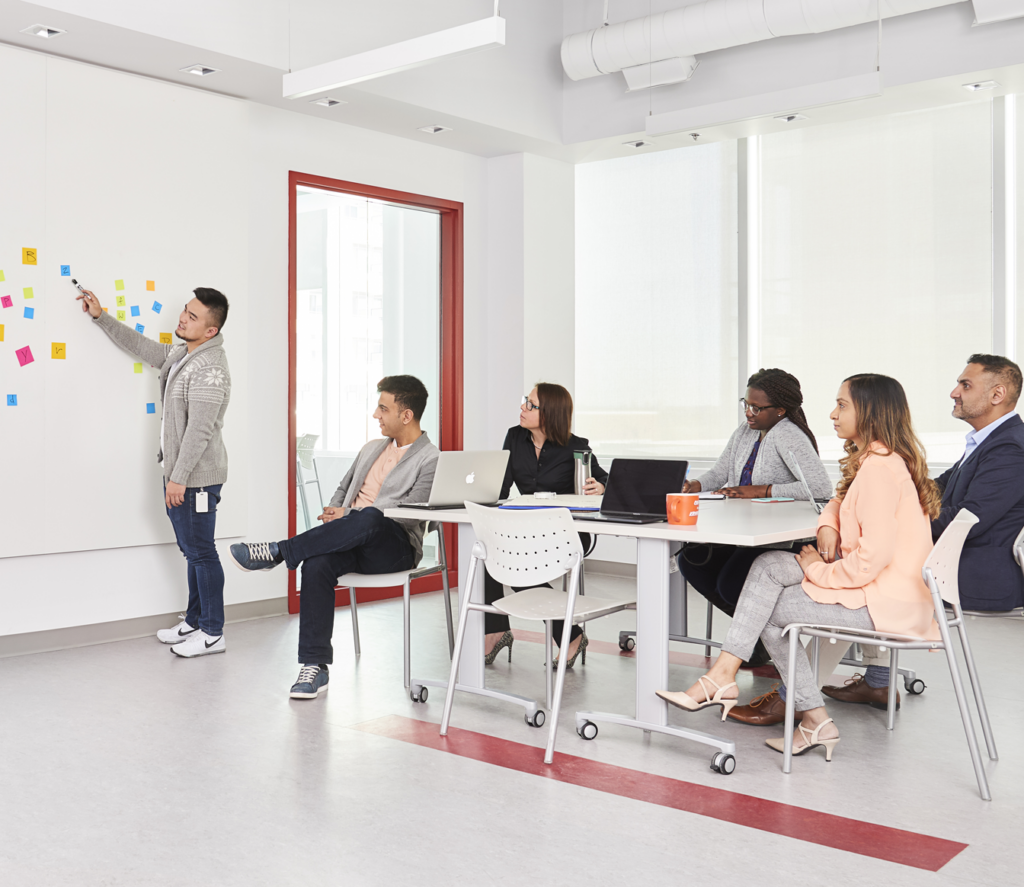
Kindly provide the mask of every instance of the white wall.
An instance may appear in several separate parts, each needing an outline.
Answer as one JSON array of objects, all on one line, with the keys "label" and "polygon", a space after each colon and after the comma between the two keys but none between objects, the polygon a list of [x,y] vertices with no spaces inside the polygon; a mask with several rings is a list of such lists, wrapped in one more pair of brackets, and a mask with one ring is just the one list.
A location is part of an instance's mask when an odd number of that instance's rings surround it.
[{"label": "white wall", "polygon": [[[489,402],[489,379],[479,371],[488,334],[483,267],[486,163],[477,157],[256,105],[247,105],[238,164],[244,168],[248,187],[248,293],[234,296],[248,303],[248,324],[225,328],[248,353],[248,407],[228,410],[226,423],[242,429],[249,442],[249,472],[231,477],[223,495],[244,486],[248,499],[248,539],[277,539],[286,535],[288,486],[292,475],[287,463],[287,288],[288,170],[293,170],[462,201],[465,205],[466,446],[490,445],[482,404]],[[185,562],[172,544],[66,554],[0,559],[0,636],[173,612],[185,606]],[[230,604],[284,596],[287,574],[281,569],[265,574],[242,574],[228,564],[225,599]],[[88,495],[116,495],[116,486],[107,482],[102,459],[92,472],[83,464],[83,487],[54,506],[79,509],[88,520]],[[112,73],[142,89],[146,113],[175,98],[180,88]],[[6,134],[32,124],[36,112],[26,105],[3,121]],[[144,108],[126,103],[118,109],[125,129],[144,124]],[[115,180],[120,169],[101,158],[81,175]],[[160,168],[132,183],[143,191],[160,184]],[[182,150],[195,150],[203,132],[182,130]],[[7,497],[0,501],[0,523],[18,519]],[[75,65],[47,57],[45,67]],[[111,97],[100,94],[91,99],[98,108]],[[152,212],[160,213],[160,197],[155,198]],[[105,132],[93,137],[117,137]],[[61,99],[51,93],[47,102]]]}]

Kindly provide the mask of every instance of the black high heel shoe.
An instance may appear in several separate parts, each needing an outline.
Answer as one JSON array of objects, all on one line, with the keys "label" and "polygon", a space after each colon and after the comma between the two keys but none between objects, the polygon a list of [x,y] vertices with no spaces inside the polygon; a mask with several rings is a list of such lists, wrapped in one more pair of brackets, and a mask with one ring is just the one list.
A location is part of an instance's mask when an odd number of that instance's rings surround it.
[{"label": "black high heel shoe", "polygon": [[512,648],[514,638],[510,630],[506,630],[496,643],[489,653],[485,655],[485,665],[489,665],[493,663],[499,651],[504,647],[508,647],[508,661],[511,662]]}]

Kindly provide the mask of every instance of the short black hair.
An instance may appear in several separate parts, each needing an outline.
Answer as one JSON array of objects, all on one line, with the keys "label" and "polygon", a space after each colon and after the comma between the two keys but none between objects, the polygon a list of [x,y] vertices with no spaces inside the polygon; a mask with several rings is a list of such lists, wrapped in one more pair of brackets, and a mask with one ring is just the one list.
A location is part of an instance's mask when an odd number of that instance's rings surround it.
[{"label": "short black hair", "polygon": [[417,377],[410,375],[394,375],[382,378],[377,386],[378,393],[388,393],[393,396],[397,405],[403,410],[408,409],[412,410],[416,422],[420,420],[425,410],[428,398],[428,393],[426,387]]},{"label": "short black hair", "polygon": [[1003,356],[979,353],[971,355],[967,360],[967,364],[977,364],[984,367],[986,373],[994,375],[998,381],[1006,386],[1008,398],[1010,405],[1015,405],[1020,396],[1022,388],[1022,373],[1020,368],[1015,362]]},{"label": "short black hair", "polygon": [[210,315],[211,325],[217,327],[219,333],[222,330],[227,318],[229,307],[228,299],[216,289],[200,287],[193,291],[195,296],[207,309]]}]

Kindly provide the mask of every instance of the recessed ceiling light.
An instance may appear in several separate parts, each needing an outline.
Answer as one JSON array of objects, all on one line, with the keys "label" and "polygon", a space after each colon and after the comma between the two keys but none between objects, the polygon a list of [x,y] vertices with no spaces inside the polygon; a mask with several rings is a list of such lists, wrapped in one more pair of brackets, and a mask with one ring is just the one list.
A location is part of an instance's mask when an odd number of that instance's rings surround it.
[{"label": "recessed ceiling light", "polygon": [[622,143],[623,145],[637,149],[655,144],[652,140],[644,139],[638,139],[636,140],[632,140]]},{"label": "recessed ceiling light", "polygon": [[342,104],[346,104],[347,102],[343,100],[339,100],[334,98],[325,96],[311,101],[310,103],[325,107],[331,107]]},{"label": "recessed ceiling light", "polygon": [[440,125],[431,125],[427,126],[421,127],[418,130],[433,135],[443,132],[452,131],[452,128]]},{"label": "recessed ceiling light", "polygon": [[775,120],[790,123],[796,121],[808,119],[807,116],[799,113],[795,113],[793,114],[783,115],[774,117]]},{"label": "recessed ceiling light", "polygon": [[994,89],[1000,86],[1001,84],[993,80],[986,80],[988,81],[983,81],[965,84],[961,85],[966,89],[970,91],[978,91]]},{"label": "recessed ceiling light", "polygon": [[22,30],[21,33],[23,33],[42,38],[47,39],[66,33],[65,29],[54,28],[39,24],[35,24]]},{"label": "recessed ceiling light", "polygon": [[207,76],[222,70],[199,64],[195,65],[179,69],[182,73],[187,73],[202,77]]}]

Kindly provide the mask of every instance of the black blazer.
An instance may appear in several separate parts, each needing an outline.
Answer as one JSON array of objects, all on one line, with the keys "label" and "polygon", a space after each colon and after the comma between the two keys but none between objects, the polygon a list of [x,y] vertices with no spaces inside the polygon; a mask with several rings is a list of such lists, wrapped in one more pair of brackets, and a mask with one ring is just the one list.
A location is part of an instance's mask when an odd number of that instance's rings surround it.
[{"label": "black blazer", "polygon": [[[531,495],[536,492],[551,492],[559,494],[574,494],[574,451],[590,449],[588,440],[572,434],[566,446],[558,446],[549,440],[545,441],[538,460],[530,430],[518,425],[508,430],[502,449],[511,451],[500,495],[503,500],[508,497],[513,481],[522,495]],[[606,484],[608,474],[597,462],[596,456],[591,456],[591,474],[599,483]]]},{"label": "black blazer", "polygon": [[937,539],[961,508],[966,508],[979,518],[979,523],[972,528],[962,552],[958,576],[961,601],[965,609],[988,610],[1007,610],[1024,605],[1024,575],[1012,556],[1012,544],[1024,526],[1024,422],[1015,414],[991,433],[973,453],[963,466],[959,462],[935,480],[943,491],[942,512],[932,524],[933,539]]}]

